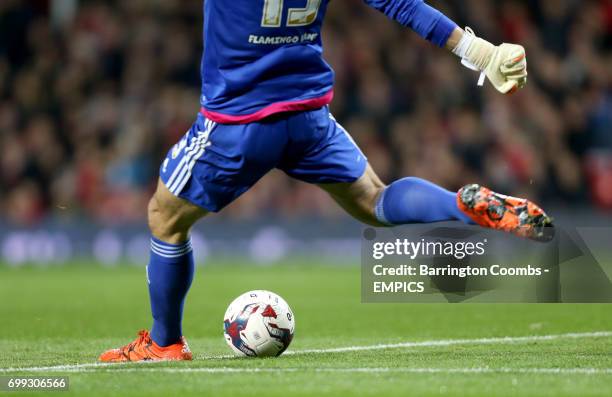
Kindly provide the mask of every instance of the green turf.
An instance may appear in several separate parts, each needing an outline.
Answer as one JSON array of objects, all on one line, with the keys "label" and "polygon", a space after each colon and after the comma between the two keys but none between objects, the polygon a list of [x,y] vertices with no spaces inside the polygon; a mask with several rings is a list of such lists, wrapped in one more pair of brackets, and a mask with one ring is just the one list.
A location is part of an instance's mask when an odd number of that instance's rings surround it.
[{"label": "green turf", "polygon": [[[189,363],[164,363],[79,369],[87,372],[70,372],[71,393],[90,396],[135,395],[318,396],[387,395],[408,396],[608,396],[612,394],[612,337],[565,339],[529,342],[416,347],[339,353],[315,353],[288,355],[275,359],[214,358],[231,353],[222,338],[222,316],[228,302],[248,289],[271,289],[286,298],[296,315],[296,334],[291,350],[297,350],[418,341],[560,334],[572,332],[612,331],[612,305],[530,304],[495,305],[491,304],[361,304],[358,268],[291,264],[271,267],[214,265],[200,268],[186,307],[185,331],[196,359]],[[130,342],[137,330],[150,325],[144,269],[131,267],[103,268],[92,266],[70,266],[44,269],[35,267],[18,269],[0,268],[0,368],[43,366],[94,362],[101,350]],[[531,368],[597,368],[597,374],[521,372]],[[263,370],[259,372],[196,372],[215,368]],[[454,373],[450,371],[486,367],[488,372]],[[415,373],[413,369],[431,369],[439,373]],[[40,374],[62,374],[43,369]]]}]

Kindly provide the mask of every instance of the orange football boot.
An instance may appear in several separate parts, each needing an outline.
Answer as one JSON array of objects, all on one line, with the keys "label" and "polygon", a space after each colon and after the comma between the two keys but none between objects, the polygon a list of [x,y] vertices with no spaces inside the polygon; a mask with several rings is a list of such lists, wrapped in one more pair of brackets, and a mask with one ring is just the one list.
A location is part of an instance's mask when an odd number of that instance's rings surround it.
[{"label": "orange football boot", "polygon": [[485,227],[501,230],[512,233],[518,236],[544,242],[552,240],[554,236],[554,229],[551,218],[537,205],[528,200],[499,194],[477,184],[469,184],[460,189],[457,194],[457,203],[460,209],[479,225]]},{"label": "orange football boot", "polygon": [[157,345],[151,338],[148,331],[141,330],[137,339],[129,344],[117,349],[112,349],[105,352],[100,355],[99,360],[103,362],[121,362],[144,361],[181,360],[192,360],[192,354],[184,337],[181,337],[180,342],[164,347]]}]

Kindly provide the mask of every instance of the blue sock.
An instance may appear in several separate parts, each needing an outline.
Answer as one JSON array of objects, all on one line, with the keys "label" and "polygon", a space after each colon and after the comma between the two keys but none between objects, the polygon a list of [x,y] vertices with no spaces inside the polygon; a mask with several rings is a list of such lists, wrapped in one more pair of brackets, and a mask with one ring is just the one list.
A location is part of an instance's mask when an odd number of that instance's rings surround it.
[{"label": "blue sock", "polygon": [[409,177],[396,181],[384,189],[378,201],[375,210],[377,219],[382,223],[390,225],[397,225],[413,223],[428,223],[442,221],[459,220],[466,223],[473,223],[470,218],[459,209],[456,203],[456,194],[442,188],[428,181],[414,177]]},{"label": "blue sock", "polygon": [[167,346],[178,342],[182,334],[182,318],[184,301],[193,279],[194,271],[194,260],[190,241],[177,245],[166,243],[153,237],[151,241],[150,263],[147,267],[147,278],[149,286],[150,301],[153,318],[153,324],[151,332],[152,339],[160,346]]}]

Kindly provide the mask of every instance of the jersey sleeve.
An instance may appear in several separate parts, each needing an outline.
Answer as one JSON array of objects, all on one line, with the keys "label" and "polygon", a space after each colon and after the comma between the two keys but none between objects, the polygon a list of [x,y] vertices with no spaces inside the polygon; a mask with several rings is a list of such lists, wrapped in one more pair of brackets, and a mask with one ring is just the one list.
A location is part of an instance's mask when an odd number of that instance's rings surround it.
[{"label": "jersey sleeve", "polygon": [[370,6],[382,12],[390,18],[413,30],[423,38],[435,44],[440,47],[444,46],[453,31],[457,26],[454,22],[439,11],[425,3],[423,0],[363,0]]}]

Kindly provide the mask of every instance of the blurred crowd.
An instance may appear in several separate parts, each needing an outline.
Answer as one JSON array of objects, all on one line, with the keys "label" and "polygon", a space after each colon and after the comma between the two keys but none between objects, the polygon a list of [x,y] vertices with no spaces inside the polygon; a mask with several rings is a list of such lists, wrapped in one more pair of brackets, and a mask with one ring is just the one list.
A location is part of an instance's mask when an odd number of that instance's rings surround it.
[{"label": "blurred crowd", "polygon": [[[526,46],[530,74],[527,88],[510,97],[497,94],[491,86],[476,88],[477,74],[461,66],[455,56],[433,46],[357,0],[331,1],[324,30],[325,56],[335,69],[337,81],[332,111],[355,138],[384,182],[403,176],[420,176],[453,190],[468,182],[482,182],[500,191],[527,196],[548,203],[612,208],[612,1],[550,0],[474,0],[430,2],[456,21],[495,43],[516,42]],[[189,128],[199,108],[202,5],[200,0],[132,0],[128,1],[44,0],[0,0],[0,218],[25,225],[50,217],[86,217],[103,221],[138,221],[144,219],[147,200],[155,187],[159,164],[167,151]],[[337,215],[341,212],[318,188],[294,181],[276,170],[264,178],[257,186],[222,213],[228,217]]]}]

